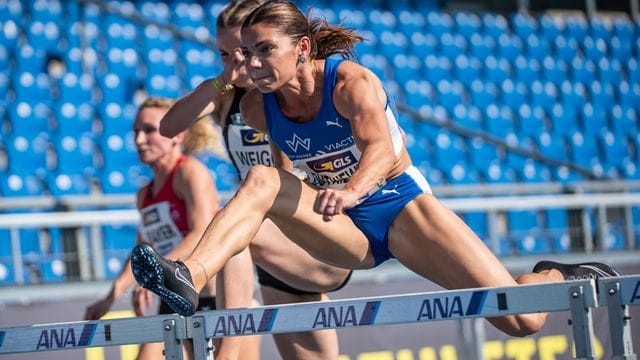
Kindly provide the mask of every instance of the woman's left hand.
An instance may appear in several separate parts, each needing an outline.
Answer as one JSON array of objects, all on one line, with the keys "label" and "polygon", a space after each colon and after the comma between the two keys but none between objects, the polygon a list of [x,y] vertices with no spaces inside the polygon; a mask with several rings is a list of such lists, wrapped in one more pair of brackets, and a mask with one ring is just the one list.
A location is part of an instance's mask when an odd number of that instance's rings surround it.
[{"label": "woman's left hand", "polygon": [[314,211],[319,214],[323,215],[323,220],[328,222],[332,220],[333,216],[341,214],[346,210],[355,207],[358,203],[359,195],[349,190],[321,189],[317,194],[314,205]]},{"label": "woman's left hand", "polygon": [[152,293],[148,290],[140,286],[136,286],[133,291],[132,295],[132,299],[134,311],[137,316],[144,316],[152,305],[153,301]]}]

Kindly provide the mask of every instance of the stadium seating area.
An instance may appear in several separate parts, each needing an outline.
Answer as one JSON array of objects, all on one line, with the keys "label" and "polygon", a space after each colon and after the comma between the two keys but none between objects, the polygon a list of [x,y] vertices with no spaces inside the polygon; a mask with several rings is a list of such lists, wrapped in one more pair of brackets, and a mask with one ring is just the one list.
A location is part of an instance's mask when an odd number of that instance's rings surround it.
[{"label": "stadium seating area", "polygon": [[[517,146],[557,160],[570,161],[613,179],[640,180],[640,121],[640,24],[623,15],[587,17],[582,13],[447,13],[438,7],[438,1],[393,1],[313,0],[313,14],[357,28],[367,41],[356,48],[359,61],[377,74],[400,103],[419,111],[424,117],[451,121],[468,129],[486,132]],[[107,8],[63,0],[0,1],[0,197],[53,196],[132,193],[149,177],[149,170],[138,164],[131,127],[138,100],[147,95],[179,97],[222,68],[217,53],[205,43],[215,35],[215,19],[225,0],[106,1]],[[569,182],[585,180],[579,174],[502,150],[478,138],[467,138],[403,115],[401,119],[411,156],[433,185]],[[509,230],[496,251],[501,255],[571,251],[566,209],[543,212],[514,211],[505,214]],[[32,264],[45,281],[61,281],[59,237],[51,236],[51,249],[42,250],[42,233],[21,233],[21,252],[48,254]],[[118,240],[123,232],[105,228],[106,273],[113,277],[135,237],[135,229],[126,229],[127,243]],[[234,189],[237,177],[228,161],[210,155],[202,159],[211,167],[221,192]],[[8,231],[0,233],[0,283],[11,283],[16,270],[11,267],[11,238]],[[482,236],[488,232],[486,213],[465,213],[465,220]],[[605,249],[623,249],[622,229],[612,227]],[[171,25],[193,34],[202,43],[178,38],[161,25]],[[144,25],[117,14],[135,14],[151,21]],[[633,209],[635,227],[640,227],[640,209]]]}]

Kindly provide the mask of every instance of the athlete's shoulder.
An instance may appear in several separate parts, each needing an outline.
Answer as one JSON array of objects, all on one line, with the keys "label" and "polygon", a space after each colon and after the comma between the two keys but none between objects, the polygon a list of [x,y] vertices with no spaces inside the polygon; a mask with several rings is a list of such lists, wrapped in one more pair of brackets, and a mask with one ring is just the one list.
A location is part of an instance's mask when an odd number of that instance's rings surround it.
[{"label": "athlete's shoulder", "polygon": [[340,63],[336,72],[336,83],[335,88],[340,91],[349,89],[349,85],[362,82],[371,83],[380,83],[375,74],[370,70],[362,65],[350,60],[345,60]]}]

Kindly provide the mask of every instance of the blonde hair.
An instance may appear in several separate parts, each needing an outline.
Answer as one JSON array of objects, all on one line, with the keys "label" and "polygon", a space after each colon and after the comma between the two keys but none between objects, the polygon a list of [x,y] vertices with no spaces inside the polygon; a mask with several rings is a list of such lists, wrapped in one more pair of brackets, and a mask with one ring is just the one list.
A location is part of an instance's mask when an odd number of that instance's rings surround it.
[{"label": "blonde hair", "polygon": [[[224,153],[221,143],[221,137],[219,133],[215,128],[212,122],[207,118],[201,118],[186,131],[184,139],[182,143],[183,152],[188,155],[197,155],[205,153],[213,153],[220,156]],[[175,104],[175,100],[162,97],[149,97],[143,101],[139,107],[138,112],[145,108],[156,108],[168,110]]]},{"label": "blonde hair", "polygon": [[311,41],[311,49],[310,58],[315,59],[325,59],[331,55],[338,54],[345,58],[354,59],[355,44],[365,39],[355,33],[355,29],[329,24],[326,20],[317,18],[309,20],[309,14],[305,16],[296,5],[288,1],[274,0],[265,3],[253,11],[247,18],[241,27],[246,28],[259,23],[265,23],[291,38],[293,43],[297,43],[303,36],[308,36]]},{"label": "blonde hair", "polygon": [[239,26],[241,26],[249,14],[265,2],[265,0],[232,0],[227,4],[219,14],[216,23],[217,29],[224,29]]}]

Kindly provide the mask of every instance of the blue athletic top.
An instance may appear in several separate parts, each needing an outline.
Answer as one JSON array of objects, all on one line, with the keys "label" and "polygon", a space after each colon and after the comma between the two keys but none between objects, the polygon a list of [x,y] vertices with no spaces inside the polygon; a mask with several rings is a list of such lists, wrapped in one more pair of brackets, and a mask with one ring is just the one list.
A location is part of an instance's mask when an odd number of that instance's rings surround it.
[{"label": "blue athletic top", "polygon": [[[264,110],[267,128],[270,137],[293,162],[295,167],[306,172],[307,181],[320,188],[330,188],[339,189],[343,188],[357,168],[362,152],[357,147],[351,130],[350,121],[338,113],[333,104],[333,95],[338,67],[344,59],[340,58],[327,58],[325,62],[323,92],[321,107],[316,117],[310,121],[302,123],[297,123],[286,118],[280,109],[274,93],[263,93]],[[394,101],[387,93],[387,101],[385,107],[385,111],[389,126],[395,154],[398,155],[404,146],[402,137],[397,120],[397,112]]]}]

